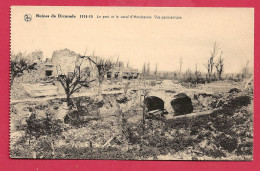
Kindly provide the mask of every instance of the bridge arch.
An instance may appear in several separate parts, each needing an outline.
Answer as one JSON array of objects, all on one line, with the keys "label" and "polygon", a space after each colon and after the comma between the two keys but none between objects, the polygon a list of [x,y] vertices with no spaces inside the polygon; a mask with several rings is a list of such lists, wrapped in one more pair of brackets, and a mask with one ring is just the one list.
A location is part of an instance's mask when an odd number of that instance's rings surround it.
[{"label": "bridge arch", "polygon": [[174,112],[172,106],[171,107],[171,102],[174,98],[175,93],[168,93],[164,90],[150,90],[148,96],[149,97],[154,96],[159,98],[163,100],[164,102],[164,109],[166,109],[168,113],[172,113]]}]

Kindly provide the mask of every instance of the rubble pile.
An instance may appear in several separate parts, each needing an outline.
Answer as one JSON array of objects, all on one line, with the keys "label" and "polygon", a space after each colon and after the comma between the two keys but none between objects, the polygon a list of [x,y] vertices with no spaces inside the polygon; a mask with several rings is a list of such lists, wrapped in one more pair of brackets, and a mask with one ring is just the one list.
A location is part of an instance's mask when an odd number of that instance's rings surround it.
[{"label": "rubble pile", "polygon": [[171,91],[169,90],[179,91],[184,89],[184,88],[181,84],[175,83],[174,84],[172,80],[163,80],[161,84],[158,85],[158,88],[161,89]]},{"label": "rubble pile", "polygon": [[29,93],[27,93],[22,85],[23,84],[13,84],[11,90],[11,94],[10,92],[11,99],[24,99],[29,98],[31,97]]}]

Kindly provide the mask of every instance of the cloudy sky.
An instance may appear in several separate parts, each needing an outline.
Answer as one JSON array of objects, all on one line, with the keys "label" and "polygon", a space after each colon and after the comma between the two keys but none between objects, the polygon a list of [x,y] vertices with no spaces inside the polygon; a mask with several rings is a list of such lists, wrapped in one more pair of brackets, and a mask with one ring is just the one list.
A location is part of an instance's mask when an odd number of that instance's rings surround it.
[{"label": "cloudy sky", "polygon": [[[42,50],[45,58],[51,58],[53,51],[67,48],[78,53],[84,54],[87,48],[87,55],[92,54],[95,50],[95,55],[107,58],[113,56],[115,60],[119,54],[120,60],[129,61],[131,66],[140,70],[144,62],[150,62],[152,70],[157,62],[159,70],[168,71],[173,71],[178,70],[180,57],[183,62],[183,70],[189,69],[194,70],[196,63],[202,72],[206,72],[204,65],[209,57],[214,42],[218,42],[223,55],[226,73],[236,72],[240,72],[242,67],[249,61],[250,66],[253,66],[254,21],[253,19],[254,13],[253,9],[241,8],[129,8],[123,7],[119,8],[91,7],[12,7],[11,22],[11,50],[13,53],[24,52],[29,53],[36,50]],[[151,16],[153,19],[146,19],[120,18],[120,17],[129,15],[144,16]],[[161,16],[179,16],[183,19],[155,19],[154,15]],[[67,15],[73,14],[77,17],[72,19],[64,18],[58,18],[58,14]],[[24,21],[24,14],[31,14],[33,20],[29,22]],[[42,15],[49,15],[49,18],[36,18],[36,14]],[[79,18],[79,15],[93,15],[93,18]],[[120,16],[117,18],[108,18],[102,19],[103,15],[108,16]],[[56,18],[51,18],[52,13],[56,15]],[[97,19],[97,15],[102,17]]]}]

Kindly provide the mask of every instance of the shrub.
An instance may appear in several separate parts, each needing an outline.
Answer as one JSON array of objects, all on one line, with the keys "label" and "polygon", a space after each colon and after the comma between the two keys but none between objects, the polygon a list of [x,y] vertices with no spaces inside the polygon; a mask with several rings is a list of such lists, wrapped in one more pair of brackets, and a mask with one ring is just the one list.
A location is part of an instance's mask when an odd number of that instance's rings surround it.
[{"label": "shrub", "polygon": [[54,156],[55,155],[54,142],[62,132],[63,130],[63,125],[61,120],[55,120],[50,117],[48,113],[47,113],[45,118],[40,118],[38,119],[37,120],[35,112],[34,114],[33,112],[27,121],[26,133],[30,135],[30,140],[32,135],[34,138],[35,136],[36,142],[34,145],[33,151],[37,152],[39,150],[43,147],[43,154],[45,150],[44,149],[46,149],[46,141],[42,142],[40,138],[45,136],[46,137],[50,137],[49,142],[48,140],[47,147],[49,143],[49,146],[52,150],[52,156]]}]

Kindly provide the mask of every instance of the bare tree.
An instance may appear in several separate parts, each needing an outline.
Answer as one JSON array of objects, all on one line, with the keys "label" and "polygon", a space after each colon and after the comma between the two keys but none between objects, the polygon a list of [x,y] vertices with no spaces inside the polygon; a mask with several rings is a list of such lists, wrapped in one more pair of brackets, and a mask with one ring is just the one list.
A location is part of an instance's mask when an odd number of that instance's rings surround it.
[{"label": "bare tree", "polygon": [[195,75],[195,79],[197,83],[201,75],[201,72],[198,70],[197,65],[196,63],[195,70],[195,74],[194,72]]},{"label": "bare tree", "polygon": [[25,58],[22,53],[18,53],[17,55],[11,55],[11,66],[10,64],[11,75],[10,86],[12,86],[13,82],[16,77],[19,77],[23,75],[24,73],[24,71],[30,72],[32,70],[37,70],[36,67],[37,63],[33,63]]},{"label": "bare tree", "polygon": [[242,72],[242,79],[246,78],[248,75],[248,66],[249,62],[248,60],[245,67],[243,67]]},{"label": "bare tree", "polygon": [[180,59],[179,64],[180,65],[179,68],[179,79],[181,76],[181,71],[183,62],[181,57]]},{"label": "bare tree", "polygon": [[148,97],[149,93],[149,92],[146,88],[145,86],[142,92],[143,97],[144,99],[143,100],[142,107],[143,111],[142,122],[143,135],[144,135],[145,129],[145,121],[147,113],[147,104],[148,106],[146,98]]},{"label": "bare tree", "polygon": [[[119,54],[116,61],[114,64],[115,67],[124,67],[124,62],[121,61],[119,57]],[[126,65],[129,65],[129,61],[128,64]]]},{"label": "bare tree", "polygon": [[158,63],[156,63],[155,66],[154,74],[155,76],[156,81],[157,79],[158,67]]},{"label": "bare tree", "polygon": [[148,62],[147,65],[147,69],[146,74],[149,75],[150,75],[150,62]]},{"label": "bare tree", "polygon": [[119,62],[119,67],[124,67],[124,62],[120,61]]},{"label": "bare tree", "polygon": [[241,74],[239,73],[235,76],[237,77],[237,81],[240,81],[240,78]]},{"label": "bare tree", "polygon": [[185,77],[188,82],[190,82],[192,79],[192,73],[190,69],[188,68],[185,73]]},{"label": "bare tree", "polygon": [[177,74],[176,70],[173,74],[173,78],[176,79],[177,79]]},{"label": "bare tree", "polygon": [[[102,95],[102,83],[104,79],[105,73],[106,75],[108,71],[115,66],[115,62],[114,64],[111,59],[107,59],[101,58],[100,59],[95,61],[89,56],[80,56],[80,58],[86,58],[93,63],[96,67],[98,72],[98,76],[96,77],[98,77],[99,87],[98,94],[101,95]],[[94,59],[94,52],[92,56]],[[120,62],[118,59],[119,63],[118,63],[120,67]],[[119,60],[119,57],[118,58]]]},{"label": "bare tree", "polygon": [[217,71],[218,80],[221,80],[222,79],[221,75],[222,76],[224,65],[223,61],[225,60],[222,58],[222,52],[221,50],[220,56],[215,66]]},{"label": "bare tree", "polygon": [[64,89],[65,93],[66,93],[67,105],[70,106],[72,105],[72,102],[70,98],[72,94],[76,92],[83,86],[88,86],[88,84],[94,80],[89,81],[89,74],[86,73],[90,72],[85,70],[88,68],[81,68],[82,63],[84,60],[83,58],[79,57],[77,57],[75,64],[75,66],[72,72],[63,73],[62,68],[59,64],[57,67],[58,78],[57,79],[61,84]]},{"label": "bare tree", "polygon": [[120,63],[119,59],[119,55],[118,55],[115,65],[117,67],[119,67],[119,61]]},{"label": "bare tree", "polygon": [[103,59],[103,58],[99,60],[96,64],[96,66],[98,70],[98,74],[99,88],[98,94],[101,95],[102,95],[102,83],[104,79],[105,74],[113,67],[113,64],[111,59]]},{"label": "bare tree", "polygon": [[[45,118],[41,118],[41,119],[36,118],[36,114],[34,110],[35,109],[30,108],[28,109],[32,112],[28,119],[25,121],[27,122],[26,127],[26,134],[29,135],[29,146],[31,149],[32,147],[32,154],[33,158],[37,158],[37,143],[39,142],[39,138],[44,136],[46,139],[44,140],[49,140],[50,144],[50,147],[52,151],[52,157],[55,158],[55,148],[54,143],[55,145],[55,140],[60,136],[63,130],[63,126],[62,121],[58,120],[59,119],[54,119],[50,113],[50,111],[47,111],[46,116]],[[34,146],[31,147],[31,138],[34,137],[35,139],[35,141],[32,145]]]},{"label": "bare tree", "polygon": [[146,74],[146,63],[143,64],[142,73],[144,77]]},{"label": "bare tree", "polygon": [[219,48],[217,43],[215,42],[214,41],[213,49],[210,53],[210,58],[208,60],[207,64],[204,64],[207,70],[208,80],[210,82],[211,82],[213,69],[215,64],[214,61],[214,57],[216,57],[219,51]]},{"label": "bare tree", "polygon": [[216,72],[214,72],[212,76],[212,80],[215,81],[217,80]]}]

